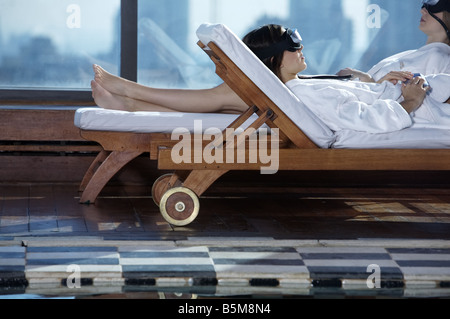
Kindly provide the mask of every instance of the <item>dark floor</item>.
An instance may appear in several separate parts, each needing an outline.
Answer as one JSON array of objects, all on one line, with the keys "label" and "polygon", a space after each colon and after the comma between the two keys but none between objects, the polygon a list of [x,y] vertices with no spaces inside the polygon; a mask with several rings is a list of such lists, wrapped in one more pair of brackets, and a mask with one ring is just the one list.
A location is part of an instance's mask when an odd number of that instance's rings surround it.
[{"label": "dark floor", "polygon": [[31,236],[100,236],[110,239],[171,239],[194,237],[271,237],[277,239],[356,239],[360,238],[397,239],[450,239],[450,193],[448,189],[438,188],[259,188],[249,187],[238,191],[232,186],[218,185],[200,199],[201,206],[198,218],[189,226],[177,228],[171,226],[163,219],[151,197],[150,187],[134,186],[109,186],[102,193],[96,204],[88,206],[79,204],[78,186],[69,184],[0,185],[0,239]]},{"label": "dark floor", "polygon": [[[129,292],[146,292],[145,298],[154,298],[155,291],[176,293],[185,292],[201,297],[269,295],[276,296],[323,297],[323,293],[340,297],[447,298],[450,294],[449,286],[450,194],[447,187],[426,188],[304,187],[247,186],[237,189],[236,184],[218,183],[200,199],[201,209],[198,217],[190,226],[175,228],[165,221],[150,196],[150,187],[108,186],[102,193],[96,204],[88,206],[79,204],[78,184],[28,184],[0,185],[0,299],[4,296],[98,296],[130,298]],[[76,290],[68,287],[68,264],[79,267],[85,281]],[[367,285],[372,269],[367,266],[378,266],[381,283],[375,290]]]}]

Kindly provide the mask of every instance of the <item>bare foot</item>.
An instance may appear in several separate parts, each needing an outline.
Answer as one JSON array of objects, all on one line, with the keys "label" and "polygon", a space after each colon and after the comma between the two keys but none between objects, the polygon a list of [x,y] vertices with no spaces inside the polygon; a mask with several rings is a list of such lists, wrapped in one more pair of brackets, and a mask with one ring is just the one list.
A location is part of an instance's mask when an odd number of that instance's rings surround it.
[{"label": "bare foot", "polygon": [[113,94],[104,88],[98,83],[94,80],[95,81],[91,81],[92,95],[94,99],[96,104],[100,107],[105,109],[120,110],[127,110],[126,101],[124,97]]},{"label": "bare foot", "polygon": [[108,72],[98,65],[94,64],[93,68],[95,75],[95,80],[101,87],[114,94],[123,96],[127,96],[127,85],[132,82],[114,75]]}]

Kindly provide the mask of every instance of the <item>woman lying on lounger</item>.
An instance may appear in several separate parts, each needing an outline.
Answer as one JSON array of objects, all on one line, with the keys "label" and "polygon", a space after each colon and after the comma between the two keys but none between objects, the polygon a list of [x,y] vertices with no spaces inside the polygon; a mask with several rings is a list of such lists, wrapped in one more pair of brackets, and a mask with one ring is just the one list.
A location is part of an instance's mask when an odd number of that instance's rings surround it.
[{"label": "woman lying on lounger", "polygon": [[[426,45],[418,50],[414,50],[403,52],[383,60],[366,73],[361,71],[348,68],[339,72],[338,75],[351,75],[360,80],[366,82],[380,82],[385,75],[393,70],[405,70],[412,71],[426,75],[430,74],[445,73],[450,74],[450,62],[449,58],[450,50],[448,46],[450,43],[450,0],[426,0],[421,10],[422,16],[419,29],[428,36]],[[394,84],[396,80],[402,81],[402,75],[400,71],[397,79],[393,78]]]},{"label": "woman lying on lounger", "polygon": [[[93,96],[98,105],[105,108],[135,111],[170,111],[204,113],[241,113],[249,107],[225,84],[211,89],[199,90],[179,90],[155,89],[137,84],[112,75],[98,66],[94,66],[95,79],[92,83]],[[403,71],[393,71],[385,74],[378,81],[384,84],[364,84],[364,88],[375,92],[370,93],[364,107],[358,102],[359,96],[350,96],[353,112],[346,108],[344,121],[331,129],[366,129],[366,121],[376,123],[376,127],[366,131],[373,132],[381,132],[401,129],[412,125],[411,118],[408,114],[413,112],[423,104],[429,87],[424,87],[425,79],[420,77],[414,78],[412,73]],[[302,100],[305,88],[318,89],[308,80],[299,80],[298,74],[307,68],[302,51],[301,38],[297,32],[285,29],[276,25],[267,25],[250,33],[242,40],[295,94],[298,89],[302,92],[296,95]],[[353,94],[354,87],[353,83],[357,83],[356,95],[361,89],[360,82],[339,82],[341,87],[334,89],[336,82],[327,85],[328,93],[344,93],[344,98],[348,97],[347,90]],[[435,39],[440,32],[445,34],[445,30],[441,26],[442,30],[435,28],[428,28],[424,31],[429,35],[429,39]],[[361,119],[361,109],[370,111],[363,121],[354,126],[354,114]],[[328,124],[343,114],[337,114],[335,106],[331,106],[333,115],[324,122]],[[448,53],[445,60],[440,59],[440,64],[446,66],[450,65]],[[396,87],[388,81],[410,82]],[[427,11],[423,10],[424,18],[428,24],[433,24],[432,20],[427,18]],[[387,99],[388,94],[400,92],[400,96],[393,96]],[[374,105],[370,101],[378,101],[377,108],[367,107]],[[379,120],[373,116],[381,117],[382,125],[378,125]],[[443,18],[443,12],[437,15]],[[389,127],[397,122],[401,124]],[[332,96],[324,94],[328,98]],[[439,93],[438,89],[433,91]]]}]

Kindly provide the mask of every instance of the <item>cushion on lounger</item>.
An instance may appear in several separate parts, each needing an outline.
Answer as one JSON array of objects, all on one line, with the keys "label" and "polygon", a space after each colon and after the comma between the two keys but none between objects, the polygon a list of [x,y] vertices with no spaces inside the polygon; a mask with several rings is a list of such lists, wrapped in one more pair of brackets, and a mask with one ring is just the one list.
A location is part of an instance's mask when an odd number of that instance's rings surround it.
[{"label": "cushion on lounger", "polygon": [[103,131],[128,132],[137,133],[170,133],[179,128],[194,132],[194,129],[200,129],[203,131],[210,128],[216,128],[223,130],[233,122],[238,117],[237,115],[217,114],[206,114],[167,112],[168,113],[158,112],[132,112],[108,110],[99,108],[81,108],[76,111],[74,122],[76,127],[84,130]]},{"label": "cushion on lounger", "polygon": [[337,132],[337,137],[336,141],[333,145],[333,148],[354,149],[438,149],[446,149],[450,148],[450,130],[448,129],[431,128],[427,127],[414,126],[411,128],[391,133],[381,134],[371,134],[363,132],[357,132],[349,130],[345,130]]}]

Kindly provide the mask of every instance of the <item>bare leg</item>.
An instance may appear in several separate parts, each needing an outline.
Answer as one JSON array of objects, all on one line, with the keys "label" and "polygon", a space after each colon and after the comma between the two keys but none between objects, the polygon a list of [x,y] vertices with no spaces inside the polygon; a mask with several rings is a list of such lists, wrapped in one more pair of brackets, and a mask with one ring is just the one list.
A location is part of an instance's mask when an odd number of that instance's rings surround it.
[{"label": "bare leg", "polygon": [[121,96],[116,95],[108,91],[103,88],[95,81],[91,81],[92,95],[97,105],[101,107],[106,109],[121,110],[125,110],[126,108],[125,102],[125,98]]},{"label": "bare leg", "polygon": [[[101,87],[114,94],[145,102],[179,112],[208,113],[241,113],[248,108],[245,102],[233,91],[225,84],[219,86],[211,89],[197,90],[157,89],[141,85],[110,74],[98,65],[94,65],[95,80]],[[147,111],[152,111],[152,108]]]},{"label": "bare leg", "polygon": [[95,82],[96,82],[105,89],[114,94],[124,96],[128,96],[128,87],[135,85],[140,85],[136,83],[114,75],[108,72],[102,68],[98,65],[93,65],[93,68],[95,76]]},{"label": "bare leg", "polygon": [[150,110],[156,112],[172,112],[174,111],[167,108],[152,104],[142,101],[131,99],[127,97],[114,94],[108,91],[99,85],[96,81],[91,81],[92,94],[94,99],[97,105],[103,108],[108,109],[116,110],[133,111],[148,111]]}]

